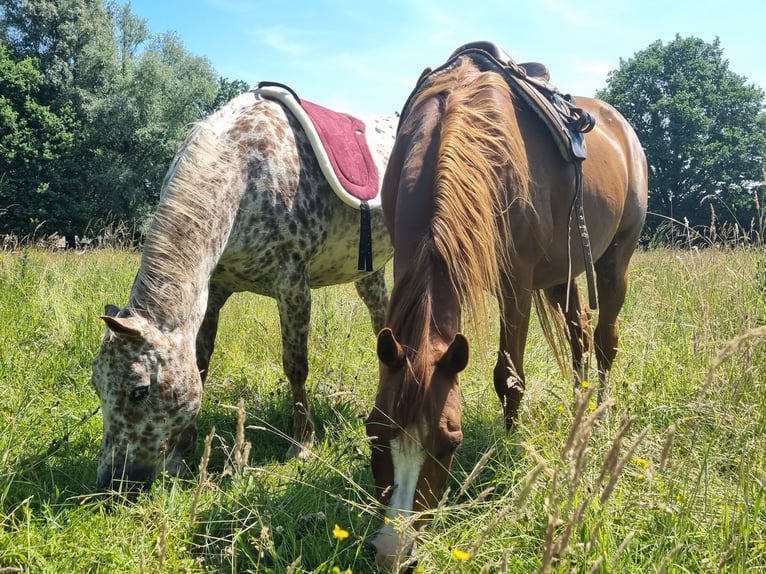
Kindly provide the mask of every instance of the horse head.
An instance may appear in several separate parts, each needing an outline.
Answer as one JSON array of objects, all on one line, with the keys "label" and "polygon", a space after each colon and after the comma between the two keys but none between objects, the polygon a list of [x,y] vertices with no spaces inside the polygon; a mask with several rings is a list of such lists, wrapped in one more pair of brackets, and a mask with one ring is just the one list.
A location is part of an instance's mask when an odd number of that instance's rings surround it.
[{"label": "horse head", "polygon": [[468,341],[458,332],[449,344],[434,341],[429,353],[421,349],[417,356],[410,356],[388,327],[380,332],[377,345],[380,373],[380,384],[374,408],[366,421],[366,431],[372,445],[371,464],[379,502],[386,507],[384,524],[372,542],[378,564],[388,568],[400,565],[411,553],[414,542],[414,534],[423,523],[422,515],[436,505],[439,494],[447,480],[455,450],[462,444],[461,417],[462,410],[458,374],[466,367],[468,359]]},{"label": "horse head", "polygon": [[92,383],[100,399],[103,416],[103,434],[98,469],[97,488],[119,488],[120,481],[124,481],[129,489],[149,486],[163,469],[175,474],[181,469],[183,458],[195,445],[197,436],[196,421],[202,397],[202,380],[195,361],[194,339],[175,332],[164,332],[142,317],[109,305],[103,319],[108,329],[93,368]]}]

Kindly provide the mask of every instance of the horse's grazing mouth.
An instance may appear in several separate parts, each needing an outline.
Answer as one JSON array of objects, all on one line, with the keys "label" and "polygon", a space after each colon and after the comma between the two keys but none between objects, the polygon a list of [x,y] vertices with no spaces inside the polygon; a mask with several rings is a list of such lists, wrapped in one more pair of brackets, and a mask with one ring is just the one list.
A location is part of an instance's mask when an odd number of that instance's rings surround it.
[{"label": "horse's grazing mouth", "polygon": [[132,467],[128,473],[123,469],[113,469],[114,472],[104,473],[98,477],[96,487],[98,491],[125,494],[129,497],[136,496],[140,493],[149,489],[157,476],[156,469],[148,467]]}]

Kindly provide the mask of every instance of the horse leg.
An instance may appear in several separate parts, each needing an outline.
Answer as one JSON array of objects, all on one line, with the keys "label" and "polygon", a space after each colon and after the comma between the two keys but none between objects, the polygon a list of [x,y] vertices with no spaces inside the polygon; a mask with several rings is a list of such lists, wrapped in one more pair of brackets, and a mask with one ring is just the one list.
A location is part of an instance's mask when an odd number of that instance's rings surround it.
[{"label": "horse leg", "polygon": [[[504,409],[506,430],[511,430],[518,420],[518,411],[525,387],[525,378],[523,368],[523,358],[528,329],[531,306],[531,290],[517,286],[515,297],[505,296],[501,320],[500,344],[498,356],[493,375],[494,387]],[[514,293],[510,289],[507,293]]]},{"label": "horse leg", "polygon": [[276,297],[279,315],[283,350],[283,368],[291,387],[293,411],[293,441],[287,452],[288,458],[296,457],[301,458],[308,456],[308,450],[314,439],[314,425],[309,412],[305,385],[308,375],[308,335],[310,326],[311,298],[307,269],[292,267],[287,273],[282,275]]},{"label": "horse leg", "polygon": [[599,404],[605,401],[609,398],[610,373],[614,359],[617,353],[619,336],[617,324],[617,317],[624,303],[628,285],[627,268],[633,249],[626,249],[626,245],[635,245],[628,242],[619,242],[615,241],[595,264],[597,279],[599,309],[597,326],[594,335],[594,341],[598,367],[600,383],[598,397]]},{"label": "horse leg", "polygon": [[591,346],[591,336],[589,327],[590,311],[584,307],[576,282],[572,279],[569,284],[560,284],[545,290],[545,294],[552,307],[563,315],[568,335],[571,350],[575,390],[579,388],[583,381],[587,380],[587,362],[586,358]]},{"label": "horse leg", "polygon": [[211,282],[209,290],[208,300],[206,312],[202,323],[196,337],[196,360],[198,368],[200,372],[203,384],[207,378],[210,361],[214,348],[218,327],[220,311],[223,306],[231,295],[231,291],[216,286]]},{"label": "horse leg", "polygon": [[358,294],[365,304],[369,312],[374,332],[376,334],[383,328],[385,321],[385,317],[388,304],[388,292],[385,279],[385,266],[376,271],[363,277],[355,282],[355,287]]}]

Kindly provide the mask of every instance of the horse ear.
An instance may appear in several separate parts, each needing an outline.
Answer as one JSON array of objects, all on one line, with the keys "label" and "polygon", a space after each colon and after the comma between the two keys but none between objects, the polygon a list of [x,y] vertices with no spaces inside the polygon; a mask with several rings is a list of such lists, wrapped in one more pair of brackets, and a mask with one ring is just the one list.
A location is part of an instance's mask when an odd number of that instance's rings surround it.
[{"label": "horse ear", "polygon": [[120,309],[114,305],[108,304],[105,307],[104,315],[111,317],[115,317],[119,314]]},{"label": "horse ear", "polygon": [[109,330],[113,332],[115,335],[127,337],[133,339],[144,339],[144,333],[139,322],[135,319],[130,317],[124,318],[118,318],[107,314],[100,317],[106,324]]},{"label": "horse ear", "polygon": [[390,328],[383,328],[378,335],[377,344],[377,354],[380,361],[389,367],[398,367],[404,362],[404,352],[400,344],[399,344]]},{"label": "horse ear", "polygon": [[468,364],[469,356],[469,342],[463,334],[458,333],[453,340],[444,354],[439,360],[437,366],[440,368],[456,374],[464,370]]}]

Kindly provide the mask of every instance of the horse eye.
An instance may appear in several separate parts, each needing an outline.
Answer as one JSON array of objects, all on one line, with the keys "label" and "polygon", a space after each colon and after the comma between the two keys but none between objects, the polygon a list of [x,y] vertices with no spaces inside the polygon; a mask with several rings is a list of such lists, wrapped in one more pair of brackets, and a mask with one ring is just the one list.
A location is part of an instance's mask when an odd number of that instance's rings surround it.
[{"label": "horse eye", "polygon": [[150,388],[150,384],[144,384],[137,386],[131,390],[130,395],[131,401],[135,402],[139,402],[143,400],[148,396]]}]

